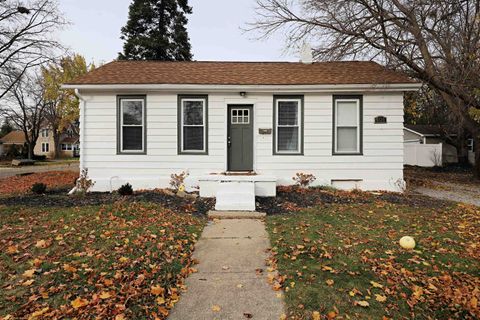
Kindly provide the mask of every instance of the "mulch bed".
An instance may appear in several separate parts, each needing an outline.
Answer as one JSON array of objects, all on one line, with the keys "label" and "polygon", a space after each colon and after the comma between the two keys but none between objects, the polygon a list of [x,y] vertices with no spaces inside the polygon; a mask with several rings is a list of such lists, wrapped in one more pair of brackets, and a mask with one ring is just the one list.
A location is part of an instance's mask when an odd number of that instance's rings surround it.
[{"label": "mulch bed", "polygon": [[421,207],[434,208],[447,206],[448,202],[423,196],[416,194],[407,193],[403,194],[388,192],[376,192],[376,193],[357,191],[345,191],[326,188],[302,188],[294,186],[277,187],[277,196],[273,198],[256,197],[257,207],[257,211],[264,212],[268,214],[279,214],[297,211],[320,205],[343,204],[354,204],[371,203],[378,200],[390,203],[407,205],[415,207]]},{"label": "mulch bed", "polygon": [[47,185],[47,189],[64,188],[66,187],[73,188],[75,182],[78,177],[78,173],[71,171],[52,171],[48,172],[25,174],[0,179],[0,195],[8,195],[14,193],[22,193],[29,192],[33,184],[38,183],[43,183]]},{"label": "mulch bed", "polygon": [[33,194],[31,192],[23,194],[15,194],[8,196],[0,197],[0,205],[11,206],[19,205],[29,207],[71,207],[94,206],[113,203],[117,201],[136,202],[153,202],[161,205],[176,212],[182,212],[198,214],[205,214],[214,208],[215,200],[208,198],[183,198],[167,193],[162,190],[140,191],[130,196],[122,196],[116,193],[108,193],[94,192],[86,194],[68,195],[69,188],[58,188],[49,190],[46,194],[42,195]]}]

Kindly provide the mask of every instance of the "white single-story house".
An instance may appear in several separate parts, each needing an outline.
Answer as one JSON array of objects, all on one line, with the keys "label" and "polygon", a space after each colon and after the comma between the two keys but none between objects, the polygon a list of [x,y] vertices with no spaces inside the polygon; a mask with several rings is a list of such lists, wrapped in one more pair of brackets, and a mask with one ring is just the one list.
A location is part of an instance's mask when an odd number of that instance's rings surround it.
[{"label": "white single-story house", "polygon": [[456,147],[448,142],[448,138],[455,138],[457,135],[448,133],[441,126],[435,125],[414,125],[406,124],[404,128],[404,164],[409,165],[428,167],[440,166],[448,164],[458,163],[458,153]]},{"label": "white single-story house", "polygon": [[316,177],[315,184],[346,188],[399,191],[403,188],[403,96],[405,91],[416,90],[421,86],[402,73],[389,70],[377,63],[353,61],[343,62],[294,63],[288,62],[185,62],[113,61],[65,85],[64,88],[75,89],[81,100],[80,121],[80,164],[95,182],[93,191],[112,191],[128,181],[135,189],[168,188],[171,174],[187,171],[189,175],[186,187],[199,187],[201,196],[217,196],[229,182],[252,186],[256,196],[275,196],[275,186],[293,184],[292,177],[299,172],[312,174]]}]

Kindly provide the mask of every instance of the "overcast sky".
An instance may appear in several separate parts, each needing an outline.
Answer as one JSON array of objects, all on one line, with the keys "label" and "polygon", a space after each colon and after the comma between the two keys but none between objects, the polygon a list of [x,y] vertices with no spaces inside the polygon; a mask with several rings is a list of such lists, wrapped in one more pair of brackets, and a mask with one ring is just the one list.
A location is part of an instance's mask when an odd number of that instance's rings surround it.
[{"label": "overcast sky", "polygon": [[[244,34],[241,28],[248,22],[252,21],[254,17],[255,0],[190,0],[190,4],[193,8],[193,14],[189,16],[188,30],[195,60],[223,60],[246,61],[298,61],[297,54],[285,53],[283,40],[281,36],[265,41],[252,40],[255,34]],[[121,27],[127,22],[128,8],[131,0],[59,0],[61,8],[72,25],[61,34],[61,40],[75,52],[84,55],[88,61],[107,62],[116,58],[118,53],[122,48],[122,42],[119,38]]]}]

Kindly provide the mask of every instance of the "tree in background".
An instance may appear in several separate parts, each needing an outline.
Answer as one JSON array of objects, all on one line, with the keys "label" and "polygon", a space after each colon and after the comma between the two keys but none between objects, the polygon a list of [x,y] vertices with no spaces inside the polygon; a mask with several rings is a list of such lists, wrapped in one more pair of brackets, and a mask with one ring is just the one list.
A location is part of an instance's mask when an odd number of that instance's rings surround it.
[{"label": "tree in background", "polygon": [[32,73],[23,73],[22,76],[14,75],[10,76],[17,79],[5,98],[6,102],[4,107],[0,112],[0,116],[12,123],[17,128],[23,131],[25,138],[27,149],[27,155],[29,159],[33,159],[35,146],[41,129],[44,122],[44,117],[46,106],[44,98],[44,91],[41,79],[39,75]]},{"label": "tree in background", "polygon": [[[440,95],[450,111],[473,137],[476,145],[480,145],[480,123],[475,115],[480,115],[480,96],[478,92],[480,83],[480,0],[411,0],[407,1],[393,0],[378,1],[374,0],[258,0],[258,18],[251,29],[262,31],[261,36],[266,37],[279,30],[285,30],[290,46],[306,39],[316,41],[315,56],[319,59],[330,60],[364,58],[382,61],[390,67],[405,71],[413,77],[425,83]],[[476,148],[476,159],[475,174],[480,178],[480,148]]]},{"label": "tree in background", "polygon": [[10,121],[7,119],[5,119],[2,124],[0,128],[0,138],[4,137],[6,135],[12,131],[14,130],[14,128]]},{"label": "tree in background", "polygon": [[50,60],[62,46],[55,40],[54,36],[66,22],[59,10],[57,1],[51,0],[30,0],[21,2],[12,0],[0,0],[0,99],[5,96],[29,69],[37,67]]},{"label": "tree in background", "polygon": [[51,131],[52,129],[55,148],[55,158],[59,157],[60,149],[60,138],[62,131],[74,123],[79,120],[79,101],[72,89],[67,90],[61,89],[61,85],[96,68],[92,63],[88,66],[83,56],[76,54],[61,59],[58,63],[49,63],[46,67],[42,67],[42,84],[44,91],[44,97],[46,105],[44,115]]},{"label": "tree in background", "polygon": [[121,39],[125,41],[123,51],[124,52],[119,54],[119,59],[126,60],[150,60],[173,61],[190,61],[192,57],[188,34],[186,27],[188,20],[185,15],[192,13],[192,9],[188,4],[188,0],[133,0],[129,8],[129,16],[127,24],[121,30],[122,34]]}]

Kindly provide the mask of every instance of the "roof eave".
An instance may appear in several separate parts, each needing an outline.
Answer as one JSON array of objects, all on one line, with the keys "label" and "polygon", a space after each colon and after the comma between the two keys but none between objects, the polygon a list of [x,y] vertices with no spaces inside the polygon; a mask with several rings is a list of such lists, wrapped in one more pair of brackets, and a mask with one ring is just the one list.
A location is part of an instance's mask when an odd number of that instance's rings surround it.
[{"label": "roof eave", "polygon": [[268,92],[276,91],[287,92],[325,92],[334,91],[338,92],[359,91],[416,91],[423,85],[420,83],[412,82],[410,83],[380,84],[337,84],[315,85],[226,85],[204,84],[66,84],[62,85],[62,89],[95,90],[113,90],[136,91],[140,90],[151,91],[172,91],[176,90],[196,92],[197,91],[211,91],[222,92],[231,91]]}]

